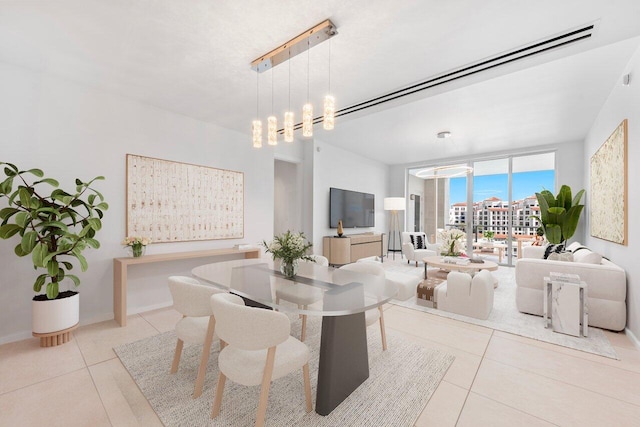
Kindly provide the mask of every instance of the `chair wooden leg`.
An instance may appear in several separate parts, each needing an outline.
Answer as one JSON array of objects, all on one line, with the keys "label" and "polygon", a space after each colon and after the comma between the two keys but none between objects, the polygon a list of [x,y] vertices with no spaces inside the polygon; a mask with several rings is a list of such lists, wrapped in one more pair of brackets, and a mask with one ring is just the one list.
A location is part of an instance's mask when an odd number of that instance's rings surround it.
[{"label": "chair wooden leg", "polygon": [[378,308],[380,312],[380,317],[379,321],[381,333],[382,346],[384,352],[385,351],[387,350],[386,334],[384,322],[384,318],[382,306],[379,306]]},{"label": "chair wooden leg", "polygon": [[215,320],[214,316],[210,316],[207,330],[202,352],[200,364],[194,390],[193,398],[199,397],[202,393],[205,376],[212,343],[215,329]]},{"label": "chair wooden leg", "polygon": [[226,376],[221,372],[219,374],[217,386],[212,409],[211,418],[214,418],[218,416],[220,412],[221,404],[226,380]]},{"label": "chair wooden leg", "polygon": [[267,358],[264,371],[259,402],[255,426],[258,427],[263,427],[264,425],[271,379],[273,371],[276,348],[275,346],[268,349]]},{"label": "chair wooden leg", "polygon": [[[302,309],[302,305],[298,304],[297,306],[298,310]],[[299,314],[299,315],[300,320],[303,316],[302,314]]]},{"label": "chair wooden leg", "polygon": [[170,372],[171,373],[173,374],[177,372],[183,348],[183,341],[180,339],[178,339],[177,342],[174,355],[173,361]]},{"label": "chair wooden leg", "polygon": [[306,338],[306,331],[307,315],[302,315],[301,337],[300,340],[300,341],[304,342]]},{"label": "chair wooden leg", "polygon": [[415,266],[418,267],[418,261],[415,261]]},{"label": "chair wooden leg", "polygon": [[305,392],[306,404],[306,411],[311,413],[312,409],[312,404],[311,387],[310,382],[309,367],[308,363],[303,366],[303,375]]}]

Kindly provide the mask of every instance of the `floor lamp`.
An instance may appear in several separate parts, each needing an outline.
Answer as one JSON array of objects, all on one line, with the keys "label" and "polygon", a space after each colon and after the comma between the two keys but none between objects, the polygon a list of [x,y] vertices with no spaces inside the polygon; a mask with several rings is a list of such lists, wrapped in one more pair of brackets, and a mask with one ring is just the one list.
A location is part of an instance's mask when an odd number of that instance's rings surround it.
[{"label": "floor lamp", "polygon": [[[396,233],[398,236],[398,242],[401,243],[398,211],[405,211],[406,202],[404,197],[389,197],[384,199],[384,211],[391,211],[388,241],[388,245],[387,258],[389,252],[393,252],[394,259],[395,261],[395,252],[402,251],[395,248]],[[392,243],[394,249],[391,249]]]}]

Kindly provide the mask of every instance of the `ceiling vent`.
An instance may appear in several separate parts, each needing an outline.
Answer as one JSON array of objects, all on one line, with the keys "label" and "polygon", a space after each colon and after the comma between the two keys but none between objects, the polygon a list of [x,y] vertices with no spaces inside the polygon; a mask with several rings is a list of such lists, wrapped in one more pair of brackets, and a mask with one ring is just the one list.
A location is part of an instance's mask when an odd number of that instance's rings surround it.
[{"label": "ceiling vent", "polygon": [[[594,35],[595,27],[594,23],[536,42],[512,50],[445,73],[441,75],[435,76],[415,84],[336,111],[335,117],[343,116],[407,96],[495,68],[574,44],[590,38]],[[314,123],[322,122],[322,117],[314,118]],[[302,125],[298,124],[296,129]]]}]

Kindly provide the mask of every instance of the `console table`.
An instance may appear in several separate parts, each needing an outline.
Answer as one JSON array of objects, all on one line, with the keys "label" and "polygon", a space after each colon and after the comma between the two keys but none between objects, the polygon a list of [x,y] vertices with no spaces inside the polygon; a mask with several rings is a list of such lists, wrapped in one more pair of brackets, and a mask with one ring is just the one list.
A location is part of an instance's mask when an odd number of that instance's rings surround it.
[{"label": "console table", "polygon": [[244,258],[260,258],[260,249],[256,248],[244,249],[226,248],[208,250],[148,255],[140,257],[136,257],[114,258],[114,318],[120,326],[126,326],[127,320],[127,270],[129,265],[147,264],[161,262],[191,259],[217,257],[227,255],[244,255]]},{"label": "console table", "polygon": [[372,234],[367,233],[363,234],[354,234],[341,237],[327,236],[323,238],[323,254],[329,261],[330,265],[342,265],[351,263],[363,258],[374,256],[379,256],[382,261],[383,257],[383,238],[384,234]]}]

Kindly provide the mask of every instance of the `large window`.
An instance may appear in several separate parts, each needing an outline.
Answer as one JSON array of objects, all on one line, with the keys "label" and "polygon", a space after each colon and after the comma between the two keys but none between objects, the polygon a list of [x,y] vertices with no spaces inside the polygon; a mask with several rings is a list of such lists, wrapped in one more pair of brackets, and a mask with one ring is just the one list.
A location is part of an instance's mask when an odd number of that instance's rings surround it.
[{"label": "large window", "polygon": [[468,164],[426,166],[409,170],[410,175],[415,185],[416,178],[423,179],[424,197],[424,229],[428,237],[435,238],[438,229],[447,228],[459,228],[467,231],[468,239],[473,240],[473,245],[467,245],[468,254],[473,250],[483,252],[483,256],[494,256],[482,243],[489,240],[502,250],[495,249],[495,255],[504,254],[508,256],[496,256],[494,260],[511,266],[522,247],[532,242],[540,223],[535,218],[540,213],[535,193],[547,189],[555,192],[555,152],[546,153],[517,156],[510,156],[488,160],[472,161],[468,163],[473,169],[472,180],[464,173],[455,176],[455,168],[465,169]]}]

